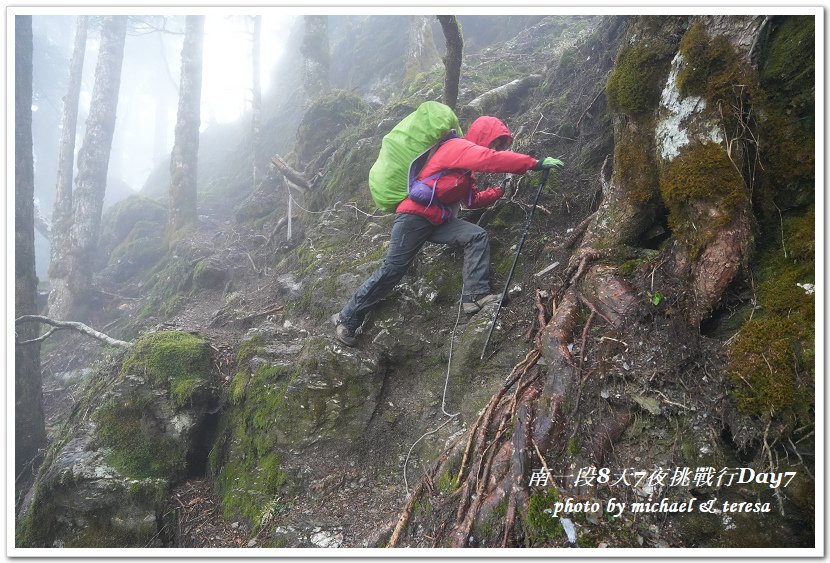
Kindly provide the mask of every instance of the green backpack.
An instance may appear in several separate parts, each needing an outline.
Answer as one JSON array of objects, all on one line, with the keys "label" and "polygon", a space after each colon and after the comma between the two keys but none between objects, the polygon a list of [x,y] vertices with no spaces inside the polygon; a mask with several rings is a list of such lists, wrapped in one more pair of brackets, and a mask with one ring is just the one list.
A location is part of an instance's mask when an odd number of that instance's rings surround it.
[{"label": "green backpack", "polygon": [[[421,104],[417,109],[402,120],[383,138],[379,156],[369,172],[369,185],[371,194],[376,206],[383,211],[394,211],[398,204],[407,197],[410,182],[427,160],[424,156],[428,155],[431,149],[448,137],[448,133],[462,134],[458,118],[449,106],[435,101],[428,101]],[[414,164],[418,169],[412,170]]]}]

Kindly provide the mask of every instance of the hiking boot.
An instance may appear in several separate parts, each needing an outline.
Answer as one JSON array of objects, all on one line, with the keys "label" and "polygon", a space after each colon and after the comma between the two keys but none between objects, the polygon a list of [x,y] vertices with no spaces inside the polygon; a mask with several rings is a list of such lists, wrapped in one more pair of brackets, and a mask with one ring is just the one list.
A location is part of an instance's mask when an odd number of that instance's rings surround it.
[{"label": "hiking boot", "polygon": [[350,329],[345,325],[341,323],[339,313],[335,313],[331,318],[331,320],[335,325],[335,335],[338,341],[347,346],[354,347],[357,345],[357,339],[354,331]]},{"label": "hiking boot", "polygon": [[483,294],[469,301],[465,301],[462,305],[464,312],[468,314],[474,314],[480,311],[487,304],[499,301],[502,297],[502,294]]}]

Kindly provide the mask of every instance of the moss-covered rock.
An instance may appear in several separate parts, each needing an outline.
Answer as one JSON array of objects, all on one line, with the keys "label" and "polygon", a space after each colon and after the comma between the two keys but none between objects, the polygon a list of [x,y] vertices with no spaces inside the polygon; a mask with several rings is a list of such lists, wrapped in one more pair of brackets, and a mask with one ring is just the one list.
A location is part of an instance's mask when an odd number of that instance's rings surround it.
[{"label": "moss-covered rock", "polygon": [[305,331],[267,324],[248,333],[238,352],[239,369],[230,386],[230,406],[222,415],[219,437],[210,455],[211,472],[216,476],[217,489],[226,515],[244,517],[256,526],[260,523],[269,501],[285,489],[297,486],[298,476],[284,469],[282,459],[293,451],[321,443],[342,443],[359,439],[377,406],[383,375],[374,359],[357,351],[349,352],[323,338],[309,338]]},{"label": "moss-covered rock", "polygon": [[324,96],[315,100],[306,112],[298,128],[295,152],[300,162],[307,163],[321,152],[348,127],[359,122],[369,108],[360,97],[345,91],[335,90]]},{"label": "moss-covered rock", "polygon": [[99,267],[104,268],[103,275],[118,283],[125,282],[141,272],[151,268],[163,257],[167,249],[167,242],[164,238],[164,231],[167,220],[167,210],[161,203],[144,197],[134,196],[120,202],[108,210],[103,218],[99,246],[101,250],[100,255]]},{"label": "moss-covered rock", "polygon": [[162,332],[144,336],[128,351],[125,359],[115,359],[101,365],[90,378],[78,407],[53,442],[37,477],[34,496],[17,531],[16,544],[23,547],[163,547],[172,541],[171,513],[165,505],[168,489],[191,470],[203,470],[189,465],[198,461],[202,428],[217,399],[217,383],[212,368],[210,348],[205,341],[187,333]]},{"label": "moss-covered rock", "polygon": [[185,406],[191,403],[197,395],[211,394],[214,390],[211,363],[212,353],[208,342],[191,334],[178,331],[163,331],[145,335],[138,340],[123,364],[122,375],[129,373],[146,376],[154,386],[167,390],[176,406]]}]

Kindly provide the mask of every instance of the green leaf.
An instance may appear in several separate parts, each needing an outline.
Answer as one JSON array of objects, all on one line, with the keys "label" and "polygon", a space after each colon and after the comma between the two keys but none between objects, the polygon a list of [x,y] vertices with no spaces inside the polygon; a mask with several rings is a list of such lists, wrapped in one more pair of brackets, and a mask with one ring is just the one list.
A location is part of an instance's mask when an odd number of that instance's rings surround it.
[{"label": "green leaf", "polygon": [[652,297],[652,301],[653,305],[657,306],[661,303],[663,299],[663,295],[659,292],[655,292]]}]

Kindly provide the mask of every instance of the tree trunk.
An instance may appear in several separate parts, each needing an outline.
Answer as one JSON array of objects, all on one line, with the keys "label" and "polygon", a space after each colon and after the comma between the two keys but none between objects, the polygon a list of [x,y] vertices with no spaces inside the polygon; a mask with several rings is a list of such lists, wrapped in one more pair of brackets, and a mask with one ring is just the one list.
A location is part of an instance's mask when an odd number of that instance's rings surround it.
[{"label": "tree trunk", "polygon": [[444,58],[445,71],[444,94],[443,100],[445,104],[454,109],[457,103],[458,97],[461,63],[462,64],[463,41],[460,26],[455,16],[437,16],[443,31],[446,43],[447,52]]},{"label": "tree trunk", "polygon": [[91,297],[91,287],[93,267],[97,250],[110,154],[115,125],[126,31],[126,16],[111,16],[103,19],[101,41],[89,114],[87,118],[85,135],[78,157],[78,169],[73,196],[73,222],[70,231],[70,246],[68,276],[69,299],[63,301],[57,311],[52,311],[51,316],[61,320],[69,318],[76,320],[86,318]]},{"label": "tree trunk", "polygon": [[[37,288],[37,279],[35,270],[34,227],[34,178],[32,124],[33,41],[31,16],[15,16],[15,316],[36,314],[35,300]],[[33,478],[40,452],[46,441],[42,403],[42,397],[39,343],[30,346],[15,346],[15,458],[16,498],[19,498]],[[37,336],[37,326],[30,325],[16,330],[16,342],[28,340]]]},{"label": "tree trunk", "polygon": [[52,216],[50,259],[49,271],[50,285],[49,303],[53,313],[63,311],[62,303],[68,300],[68,279],[70,232],[73,215],[73,201],[72,186],[75,157],[75,144],[81,83],[87,36],[88,16],[78,16],[73,53],[70,63],[68,91],[65,98],[61,126],[61,134],[56,193]]},{"label": "tree trunk", "polygon": [[261,16],[253,16],[253,23],[254,25],[252,43],[252,71],[253,75],[252,86],[252,118],[251,127],[253,171],[253,189],[256,189],[261,175],[260,169],[261,161],[261,141],[260,136],[262,99],[261,98],[261,83],[260,79],[261,69],[260,55],[261,47]]},{"label": "tree trunk", "polygon": [[204,16],[187,16],[185,36],[182,51],[182,62],[179,103],[174,145],[171,156],[170,169],[171,180],[169,226],[172,232],[189,225],[195,224],[197,219],[197,175],[202,75],[202,51],[204,27]]},{"label": "tree trunk", "polygon": [[328,30],[328,16],[304,16],[305,29],[301,51],[303,58],[303,84],[305,92],[305,97],[307,105],[314,98],[319,96],[329,90],[329,80],[330,58]]}]

